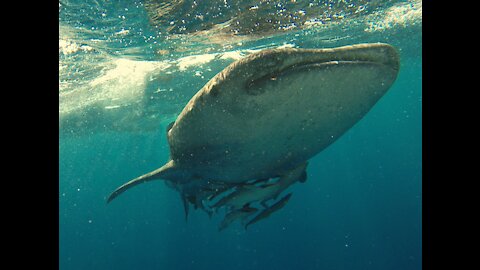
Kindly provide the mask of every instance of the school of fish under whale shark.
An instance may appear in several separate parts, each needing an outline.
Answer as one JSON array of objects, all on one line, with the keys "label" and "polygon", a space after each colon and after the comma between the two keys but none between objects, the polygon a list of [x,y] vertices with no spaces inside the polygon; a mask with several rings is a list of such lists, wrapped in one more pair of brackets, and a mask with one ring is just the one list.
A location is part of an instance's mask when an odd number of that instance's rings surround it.
[{"label": "school of fish under whale shark", "polygon": [[289,201],[292,192],[277,199],[288,187],[297,182],[305,182],[308,159],[312,157],[332,143],[363,117],[393,84],[399,71],[399,55],[389,44],[373,43],[326,49],[295,49],[291,48],[264,50],[250,55],[231,64],[215,76],[189,101],[176,120],[167,127],[167,135],[170,148],[170,160],[162,167],[132,180],[116,189],[108,198],[109,202],[131,187],[152,180],[165,180],[168,185],[180,193],[187,219],[190,204],[211,214],[226,207],[225,217],[218,229],[223,229],[236,220],[240,220],[246,228],[282,208]]}]

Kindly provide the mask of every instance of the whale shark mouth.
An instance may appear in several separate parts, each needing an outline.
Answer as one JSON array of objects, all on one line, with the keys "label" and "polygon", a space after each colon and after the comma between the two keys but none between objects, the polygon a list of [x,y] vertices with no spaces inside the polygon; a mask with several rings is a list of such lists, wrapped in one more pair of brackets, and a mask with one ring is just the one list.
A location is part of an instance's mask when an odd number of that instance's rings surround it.
[{"label": "whale shark mouth", "polygon": [[389,65],[385,63],[373,61],[353,60],[347,61],[349,60],[330,60],[330,61],[314,63],[302,63],[293,65],[283,69],[278,73],[278,77],[288,73],[297,72],[311,71],[312,69],[316,69],[327,68],[332,66],[341,65],[382,65],[386,67],[393,68],[391,69],[396,70],[399,68],[393,65]]},{"label": "whale shark mouth", "polygon": [[[265,63],[266,68],[261,70],[257,69],[255,73],[247,80],[246,89],[253,88],[264,83],[270,82],[282,77],[296,74],[307,73],[318,70],[322,70],[342,66],[362,66],[366,68],[372,67],[388,70],[395,75],[398,72],[400,63],[398,55],[392,47],[381,44],[371,44],[367,46],[363,45],[341,47],[334,49],[308,49],[301,53],[297,53],[295,49],[287,50],[271,50],[270,55],[271,63]],[[283,62],[277,58],[290,59]]]},{"label": "whale shark mouth", "polygon": [[362,65],[366,67],[369,66],[382,66],[382,68],[387,68],[392,69],[392,72],[398,72],[398,65],[394,65],[386,63],[374,61],[352,60],[351,61],[345,60],[329,60],[331,61],[312,63],[303,63],[295,64],[265,75],[261,77],[255,79],[251,81],[247,84],[247,88],[253,88],[261,84],[266,83],[277,80],[279,78],[297,73],[300,74],[300,73],[309,72],[316,70],[325,69],[341,65],[355,65],[359,66]]}]

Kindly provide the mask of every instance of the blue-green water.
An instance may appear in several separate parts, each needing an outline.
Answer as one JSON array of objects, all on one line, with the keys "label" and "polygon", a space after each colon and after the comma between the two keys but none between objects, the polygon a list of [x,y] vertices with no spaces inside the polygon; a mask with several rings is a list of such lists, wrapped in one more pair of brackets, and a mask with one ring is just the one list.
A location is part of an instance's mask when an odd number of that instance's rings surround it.
[{"label": "blue-green water", "polygon": [[[316,27],[270,33],[254,38],[225,37],[217,33],[195,36],[190,33],[174,34],[149,24],[143,1],[61,1],[60,6],[59,66],[60,74],[60,177],[59,181],[60,225],[60,269],[378,269],[421,269],[422,185],[422,117],[421,1],[402,1],[375,8],[348,0],[359,12],[344,13],[344,19],[332,23],[328,20]],[[202,211],[191,211],[188,222],[184,220],[183,206],[177,192],[158,181],[138,186],[107,206],[105,199],[114,188],[130,179],[159,167],[169,158],[164,126],[175,118],[192,95],[215,74],[233,61],[234,57],[222,57],[238,53],[242,56],[253,50],[284,45],[296,47],[332,47],[362,42],[385,42],[394,45],[400,51],[401,67],[398,79],[387,93],[364,118],[333,144],[310,160],[307,183],[292,185],[293,196],[283,209],[245,231],[238,223],[219,233],[217,229],[221,216],[210,218]],[[192,55],[203,56],[202,61],[188,61]]]}]

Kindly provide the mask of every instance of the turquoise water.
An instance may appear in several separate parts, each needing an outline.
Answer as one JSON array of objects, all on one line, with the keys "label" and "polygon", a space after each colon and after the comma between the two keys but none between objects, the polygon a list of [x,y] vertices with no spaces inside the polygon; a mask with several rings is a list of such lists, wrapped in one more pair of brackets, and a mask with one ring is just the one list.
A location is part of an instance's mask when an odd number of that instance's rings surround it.
[{"label": "turquoise water", "polygon": [[[218,32],[173,33],[150,23],[143,1],[61,1],[59,6],[60,30],[59,42],[60,154],[59,169],[60,269],[374,269],[421,269],[422,185],[422,117],[421,1],[385,1],[385,5],[369,5],[370,1],[345,1],[350,7],[348,12],[331,5],[330,12],[310,21],[321,22],[307,28],[298,23],[291,28],[273,33],[252,33],[246,36],[225,35]],[[107,206],[106,198],[114,188],[128,180],[160,166],[169,158],[165,130],[166,125],[175,118],[189,99],[214,75],[235,59],[248,54],[252,50],[281,46],[300,47],[332,47],[362,42],[385,42],[395,46],[401,55],[401,69],[395,84],[364,118],[333,144],[310,160],[307,183],[290,186],[293,195],[286,207],[245,231],[238,223],[221,232],[216,229],[222,217],[216,215],[211,219],[202,211],[191,211],[188,222],[184,218],[183,206],[178,193],[160,181],[138,186]],[[333,14],[343,14],[343,18],[334,20]]]}]

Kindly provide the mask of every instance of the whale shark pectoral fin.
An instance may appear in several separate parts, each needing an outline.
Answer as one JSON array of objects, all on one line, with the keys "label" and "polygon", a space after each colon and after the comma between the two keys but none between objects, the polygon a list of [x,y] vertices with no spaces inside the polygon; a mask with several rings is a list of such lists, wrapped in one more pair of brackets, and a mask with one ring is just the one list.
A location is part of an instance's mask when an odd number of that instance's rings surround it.
[{"label": "whale shark pectoral fin", "polygon": [[111,193],[107,200],[107,203],[111,202],[114,199],[119,195],[121,194],[132,187],[142,183],[147,182],[153,180],[160,180],[165,174],[173,169],[174,169],[174,164],[172,160],[168,162],[163,166],[158,169],[138,177],[124,184],[119,187],[114,191]]}]

